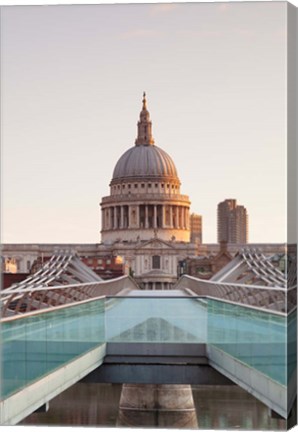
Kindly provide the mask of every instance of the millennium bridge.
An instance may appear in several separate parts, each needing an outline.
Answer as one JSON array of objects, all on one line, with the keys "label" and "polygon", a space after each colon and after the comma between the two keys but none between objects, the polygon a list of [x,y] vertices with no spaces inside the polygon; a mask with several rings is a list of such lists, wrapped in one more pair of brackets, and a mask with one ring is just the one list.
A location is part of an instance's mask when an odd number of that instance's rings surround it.
[{"label": "millennium bridge", "polygon": [[133,278],[126,276],[104,281],[81,261],[72,251],[57,253],[37,272],[25,280],[2,291],[1,298],[2,365],[1,370],[1,425],[17,424],[34,411],[47,407],[51,399],[79,381],[144,384],[216,384],[235,383],[253,395],[281,417],[288,418],[296,397],[296,264],[293,259],[284,274],[271,264],[269,259],[256,250],[245,249],[238,253],[233,260],[209,281],[183,275],[171,291],[145,291],[139,289]]}]

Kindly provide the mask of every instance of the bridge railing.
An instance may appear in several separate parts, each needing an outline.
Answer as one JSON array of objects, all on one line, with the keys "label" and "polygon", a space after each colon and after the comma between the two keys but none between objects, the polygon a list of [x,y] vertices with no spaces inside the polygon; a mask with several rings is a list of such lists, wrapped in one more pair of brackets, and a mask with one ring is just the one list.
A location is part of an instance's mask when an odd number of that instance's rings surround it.
[{"label": "bridge railing", "polygon": [[64,285],[48,286],[39,286],[34,289],[28,288],[15,289],[11,291],[2,290],[1,294],[1,316],[6,317],[21,313],[28,313],[37,310],[82,301],[103,295],[116,295],[137,288],[136,282],[129,276],[122,276],[118,278],[107,280],[103,280],[94,282],[78,283]]},{"label": "bridge railing", "polygon": [[216,347],[242,363],[256,370],[269,377],[280,384],[286,386],[295,369],[296,365],[295,329],[297,324],[296,311],[294,311],[287,317],[272,313],[253,309],[213,299],[208,299],[208,344]]},{"label": "bridge railing", "polygon": [[150,296],[117,298],[109,298],[106,302],[113,301],[113,306],[106,315],[106,342],[123,343],[151,342],[172,343],[203,343],[214,346],[247,366],[256,370],[282,385],[286,385],[295,368],[296,360],[295,340],[296,310],[287,316],[274,311],[262,310],[207,297],[165,297],[151,294]]},{"label": "bridge railing", "polygon": [[295,369],[296,361],[295,335],[296,323],[296,311],[287,316],[274,311],[257,309],[203,296],[182,296],[160,295],[156,292],[146,296],[109,296],[89,299],[82,302],[42,310],[23,315],[2,319],[2,339],[3,343],[2,356],[3,368],[2,377],[3,399],[76,358],[105,343],[123,343],[200,344],[204,343],[208,346],[214,347],[253,370],[257,371],[285,389]]},{"label": "bridge railing", "polygon": [[1,352],[2,372],[1,400],[5,398],[58,368],[84,354],[105,342],[105,297],[76,304],[66,305],[53,309],[42,310],[29,314],[3,319],[1,323],[1,336],[2,348]]},{"label": "bridge railing", "polygon": [[297,303],[297,290],[296,286],[289,288],[271,287],[241,284],[237,283],[227,283],[208,280],[204,280],[187,275],[183,275],[178,281],[174,288],[185,290],[191,295],[200,296],[206,296],[227,301],[242,304],[254,308],[275,311],[282,314],[286,314],[296,309]]},{"label": "bridge railing", "polygon": [[[1,320],[2,347],[2,390],[1,398],[4,399],[58,368],[106,342],[185,343],[206,343],[206,305],[200,300],[185,297],[181,298],[142,298],[121,297],[117,296],[103,296],[73,303],[61,305],[54,308],[41,309],[29,313],[11,316]],[[56,289],[58,295],[62,295],[63,291],[60,287]]]}]

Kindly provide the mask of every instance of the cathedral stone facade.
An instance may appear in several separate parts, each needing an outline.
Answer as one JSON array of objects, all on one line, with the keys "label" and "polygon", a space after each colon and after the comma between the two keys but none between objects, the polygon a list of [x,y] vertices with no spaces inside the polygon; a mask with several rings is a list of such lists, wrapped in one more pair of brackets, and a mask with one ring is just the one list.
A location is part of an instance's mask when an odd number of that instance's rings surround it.
[{"label": "cathedral stone facade", "polygon": [[171,157],[163,150],[155,145],[152,133],[152,125],[147,107],[146,96],[144,92],[140,115],[137,127],[137,136],[134,146],[128,149],[120,158],[116,164],[110,184],[110,195],[102,198],[101,206],[102,216],[102,242],[106,247],[119,245],[117,250],[124,258],[132,274],[143,289],[170,289],[177,279],[178,261],[196,253],[196,246],[190,244],[190,232],[189,213],[190,205],[189,196],[180,194],[180,182],[175,165]]}]

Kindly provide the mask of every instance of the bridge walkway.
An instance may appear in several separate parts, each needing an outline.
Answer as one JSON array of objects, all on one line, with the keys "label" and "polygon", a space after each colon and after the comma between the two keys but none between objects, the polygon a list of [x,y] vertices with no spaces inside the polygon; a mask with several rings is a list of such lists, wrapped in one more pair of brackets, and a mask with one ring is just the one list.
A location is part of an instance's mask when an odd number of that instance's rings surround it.
[{"label": "bridge walkway", "polygon": [[[283,417],[287,417],[293,391],[288,387],[295,371],[295,353],[287,351],[288,341],[287,337],[293,333],[296,321],[296,311],[288,316],[269,311],[263,311],[219,300],[188,295],[182,290],[167,292],[146,292],[135,290],[124,296],[102,296],[81,302],[38,311],[20,316],[10,317],[2,320],[2,377],[1,424],[15,424],[68,387],[95,371],[100,371],[103,364],[112,364],[111,359],[116,357],[133,379],[131,365],[135,365],[135,372],[146,358],[147,379],[155,380],[161,374],[162,367],[169,366],[174,357],[205,358],[205,365],[201,363],[195,366],[206,368],[206,363],[225,377],[246,389]],[[156,369],[155,375],[151,373],[153,364]],[[169,368],[167,374],[171,380]]]}]

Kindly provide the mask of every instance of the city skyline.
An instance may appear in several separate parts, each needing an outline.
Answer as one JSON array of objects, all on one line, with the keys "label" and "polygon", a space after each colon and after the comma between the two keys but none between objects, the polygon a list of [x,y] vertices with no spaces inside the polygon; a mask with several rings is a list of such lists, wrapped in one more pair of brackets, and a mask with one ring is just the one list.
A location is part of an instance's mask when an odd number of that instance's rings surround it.
[{"label": "city skyline", "polygon": [[174,159],[182,185],[181,191],[191,197],[191,211],[203,216],[203,240],[207,243],[217,242],[216,215],[217,203],[232,197],[246,206],[250,217],[250,242],[286,242],[286,236],[286,56],[286,3],[260,3],[177,4],[20,7],[3,9],[2,24],[2,90],[2,156],[2,242],[9,243],[98,243],[100,239],[100,199],[107,194],[115,163],[127,149],[133,146],[137,133],[136,125],[143,91],[147,92],[154,142]]}]

